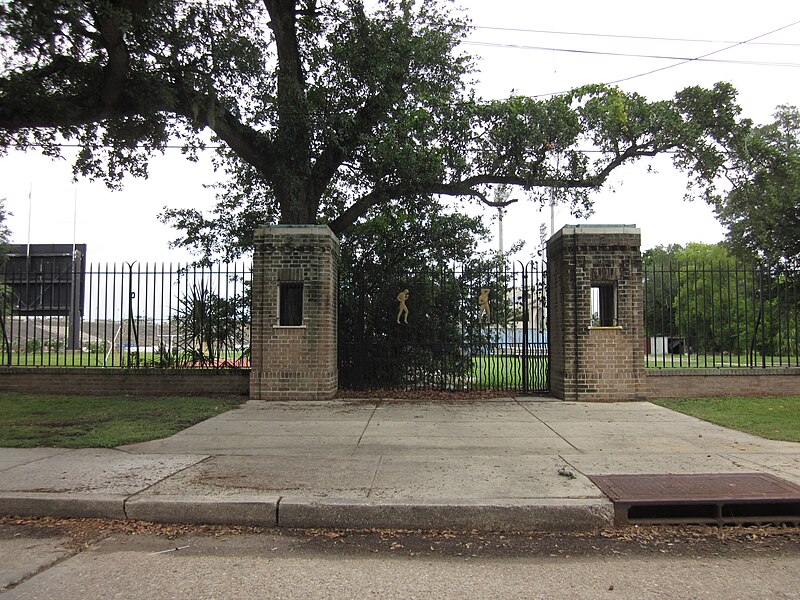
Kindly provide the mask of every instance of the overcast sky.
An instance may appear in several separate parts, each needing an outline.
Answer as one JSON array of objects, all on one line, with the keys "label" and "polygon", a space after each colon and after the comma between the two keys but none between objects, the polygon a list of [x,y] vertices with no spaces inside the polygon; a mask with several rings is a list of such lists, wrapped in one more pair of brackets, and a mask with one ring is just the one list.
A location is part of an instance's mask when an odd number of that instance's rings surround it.
[{"label": "overcast sky", "polygon": [[[504,98],[510,94],[547,95],[592,82],[617,82],[623,90],[639,92],[652,100],[669,98],[678,90],[691,85],[711,86],[717,81],[730,81],[738,90],[743,113],[758,123],[769,122],[777,104],[800,105],[800,24],[800,8],[794,3],[770,0],[759,2],[675,1],[668,3],[618,2],[534,2],[530,0],[461,0],[461,4],[476,28],[464,49],[479,58],[478,91],[485,98]],[[30,153],[12,152],[0,160],[0,195],[13,215],[9,220],[13,243],[87,243],[90,262],[181,262],[190,256],[167,248],[175,233],[156,219],[164,206],[205,208],[213,205],[213,193],[202,186],[216,181],[207,160],[195,165],[182,159],[177,149],[152,160],[149,180],[128,179],[122,192],[111,192],[100,183],[72,182],[70,152],[65,150],[65,160],[55,161]],[[686,180],[672,169],[668,158],[618,169],[605,189],[595,195],[595,215],[580,222],[562,208],[556,210],[555,227],[582,222],[636,224],[641,228],[644,249],[660,244],[721,241],[724,233],[707,205],[682,201]],[[512,204],[504,221],[504,247],[521,238],[537,244],[541,222],[550,225],[550,211],[525,203]],[[646,173],[649,163],[658,173]],[[485,211],[487,221],[497,211]]]}]

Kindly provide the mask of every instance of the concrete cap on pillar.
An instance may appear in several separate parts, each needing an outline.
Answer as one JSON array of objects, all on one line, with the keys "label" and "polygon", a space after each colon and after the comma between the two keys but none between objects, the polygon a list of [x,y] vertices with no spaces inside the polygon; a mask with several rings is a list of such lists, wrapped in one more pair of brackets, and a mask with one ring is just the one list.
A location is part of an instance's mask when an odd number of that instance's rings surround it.
[{"label": "concrete cap on pillar", "polygon": [[593,234],[604,235],[617,234],[640,235],[642,231],[634,224],[586,224],[582,225],[567,225],[563,227],[552,236],[551,241],[557,239],[562,236],[585,234]]}]

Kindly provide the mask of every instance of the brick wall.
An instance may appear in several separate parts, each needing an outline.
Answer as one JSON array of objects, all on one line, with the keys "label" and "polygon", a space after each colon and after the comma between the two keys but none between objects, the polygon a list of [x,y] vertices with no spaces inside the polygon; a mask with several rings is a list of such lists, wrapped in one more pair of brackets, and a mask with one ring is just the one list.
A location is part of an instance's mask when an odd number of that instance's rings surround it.
[{"label": "brick wall", "polygon": [[[245,370],[141,370],[2,367],[0,371],[0,391],[60,395],[118,395],[143,396],[191,395],[204,396],[247,396],[249,392],[249,372]],[[800,396],[800,369],[690,369],[647,370],[643,384],[645,399],[692,397],[758,396]],[[620,383],[616,374],[610,373],[606,377],[616,385]]]},{"label": "brick wall", "polygon": [[249,370],[226,370],[96,369],[64,368],[0,368],[0,390],[24,393],[101,396],[108,395],[155,396],[179,395],[212,396],[247,396],[249,391]]},{"label": "brick wall", "polygon": [[768,368],[766,369],[678,369],[648,370],[645,379],[645,392],[647,399],[693,397],[760,396],[800,396],[800,369]]},{"label": "brick wall", "polygon": [[[639,230],[632,226],[585,226],[563,228],[548,241],[548,278],[549,336],[551,359],[551,390],[556,397],[569,400],[588,401],[629,401],[643,398],[644,356],[643,350],[642,277]],[[592,322],[591,288],[599,285],[611,285],[615,288],[616,324],[608,327],[595,327]]]},{"label": "brick wall", "polygon": [[[273,226],[256,231],[254,245],[251,346],[251,370],[250,396],[254,399],[275,400],[315,400],[333,398],[338,386],[337,355],[337,266],[339,251],[338,240],[326,226]],[[279,325],[279,290],[281,283],[303,283],[303,325],[288,327]]]}]

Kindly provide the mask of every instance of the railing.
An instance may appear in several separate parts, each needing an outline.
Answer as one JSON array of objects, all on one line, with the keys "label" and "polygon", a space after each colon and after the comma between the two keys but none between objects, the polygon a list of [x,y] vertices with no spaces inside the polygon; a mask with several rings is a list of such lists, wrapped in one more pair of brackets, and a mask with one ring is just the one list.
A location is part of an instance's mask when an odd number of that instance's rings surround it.
[{"label": "railing", "polygon": [[346,389],[374,389],[511,390],[526,392],[546,392],[549,388],[545,273],[539,263],[488,264],[477,262],[473,264],[414,270],[388,266],[381,270],[340,270],[338,336],[339,386]]},{"label": "railing", "polygon": [[0,313],[2,364],[8,366],[160,368],[249,368],[250,326],[250,266],[219,264],[209,267],[128,263],[110,266],[88,265],[84,270],[77,259],[75,269],[54,264],[0,273],[3,285]]},{"label": "railing", "polygon": [[765,267],[722,261],[713,261],[708,263],[657,264],[645,265],[645,286],[646,366],[653,368],[699,367],[704,368],[733,367],[743,368],[800,367],[800,273],[771,274]]},{"label": "railing", "polygon": [[[137,264],[81,266],[77,269],[41,264],[27,270],[0,271],[0,364],[8,366],[148,368],[249,368],[251,266],[219,264],[209,267]],[[341,383],[351,386],[425,386],[465,389],[546,389],[547,347],[544,274],[533,264],[506,268],[448,269],[433,272],[385,275],[381,281],[364,281],[358,273],[340,282],[339,349]],[[800,273],[773,274],[763,267],[715,260],[707,263],[645,264],[644,291],[646,365],[651,368],[800,367]],[[410,325],[396,323],[399,304],[396,294],[409,287]],[[489,288],[490,319],[481,314],[480,288]]]}]

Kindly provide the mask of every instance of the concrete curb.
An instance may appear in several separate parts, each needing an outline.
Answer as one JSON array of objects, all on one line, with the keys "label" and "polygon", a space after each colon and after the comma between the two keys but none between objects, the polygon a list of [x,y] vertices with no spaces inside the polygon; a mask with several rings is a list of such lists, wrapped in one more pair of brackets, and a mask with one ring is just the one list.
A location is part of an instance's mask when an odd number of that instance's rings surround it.
[{"label": "concrete curb", "polygon": [[51,493],[19,492],[15,493],[3,492],[0,495],[0,514],[9,515],[35,517],[49,516],[54,517],[85,518],[95,518],[125,520],[126,516],[124,506],[127,495],[113,495],[78,493]]},{"label": "concrete curb", "polygon": [[204,496],[148,496],[139,498],[133,497],[124,504],[127,519],[166,523],[257,526],[271,528],[278,527],[277,514],[279,497],[265,498],[261,496],[243,497],[239,496],[234,499],[217,499]]},{"label": "concrete curb", "polygon": [[311,500],[299,497],[284,497],[279,504],[278,523],[280,527],[295,528],[363,529],[376,528],[418,530],[434,529],[498,531],[585,531],[601,529],[613,525],[613,507],[610,502],[599,499],[583,500],[573,499],[512,500],[506,499],[473,501],[467,500],[443,500],[435,502],[393,501],[385,502],[343,499]]},{"label": "concrete curb", "polygon": [[234,499],[216,499],[203,496],[124,497],[84,494],[0,493],[0,514],[36,517],[42,516],[146,521],[163,523],[255,526],[269,528],[372,529],[515,531],[591,531],[613,526],[613,505],[608,501],[596,499],[489,500],[443,500],[434,502],[394,501],[381,502],[357,499],[312,499],[300,497],[268,498],[261,496],[241,496]]}]

